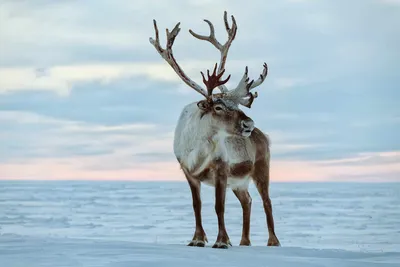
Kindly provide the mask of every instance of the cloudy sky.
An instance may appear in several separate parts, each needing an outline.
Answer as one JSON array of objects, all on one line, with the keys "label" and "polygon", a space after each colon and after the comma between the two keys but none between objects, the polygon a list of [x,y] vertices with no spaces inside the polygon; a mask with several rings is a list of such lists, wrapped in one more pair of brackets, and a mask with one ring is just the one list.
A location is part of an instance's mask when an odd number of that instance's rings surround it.
[{"label": "cloudy sky", "polygon": [[209,43],[195,39],[188,33],[189,28],[201,34],[209,33],[205,18],[214,22],[217,38],[223,43],[226,39],[223,18],[224,9],[238,21],[238,33],[229,53],[226,69],[233,76],[227,86],[235,86],[241,77],[245,66],[249,66],[249,74],[257,79],[264,61],[269,65],[269,77],[257,90],[259,94],[251,109],[244,109],[255,121],[257,126],[269,135],[272,142],[272,181],[400,181],[400,89],[400,0],[316,1],[308,0],[252,1],[248,6],[242,1],[187,0],[183,1],[63,0],[0,0],[0,179],[109,179],[184,180],[172,151],[173,133],[180,111],[185,104],[203,98],[184,84],[148,41],[154,34],[152,19],[156,19],[160,29],[161,43],[165,43],[165,27],[171,30],[179,20],[182,29],[174,44],[174,55],[191,78],[201,84],[200,71],[210,68],[219,60],[219,52]]}]

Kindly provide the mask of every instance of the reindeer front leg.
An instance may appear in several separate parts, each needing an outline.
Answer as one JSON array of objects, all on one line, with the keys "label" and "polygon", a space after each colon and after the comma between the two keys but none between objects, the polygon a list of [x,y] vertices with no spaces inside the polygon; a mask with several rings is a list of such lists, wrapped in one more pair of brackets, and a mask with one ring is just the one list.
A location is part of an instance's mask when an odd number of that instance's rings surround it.
[{"label": "reindeer front leg", "polygon": [[225,226],[224,216],[227,181],[226,164],[219,160],[215,163],[217,170],[215,180],[215,209],[218,219],[218,228],[219,228],[217,240],[213,246],[213,248],[228,248],[228,245],[231,245]]},{"label": "reindeer front leg", "polygon": [[195,216],[196,227],[194,235],[192,241],[187,245],[190,246],[204,247],[206,242],[208,242],[205,232],[202,225],[201,208],[202,206],[200,192],[201,186],[200,181],[194,179],[187,174],[185,172],[192,194],[193,208]]}]

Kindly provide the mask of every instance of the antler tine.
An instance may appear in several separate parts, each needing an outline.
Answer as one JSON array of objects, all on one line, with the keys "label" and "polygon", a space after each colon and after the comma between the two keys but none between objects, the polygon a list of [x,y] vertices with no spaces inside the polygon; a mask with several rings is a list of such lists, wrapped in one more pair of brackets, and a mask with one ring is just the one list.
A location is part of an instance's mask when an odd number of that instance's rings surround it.
[{"label": "antler tine", "polygon": [[153,19],[153,24],[154,26],[156,39],[154,41],[154,39],[150,37],[149,39],[150,43],[154,46],[159,53],[163,53],[164,51],[165,50],[161,47],[159,39],[159,33],[156,21],[157,20]]},{"label": "antler tine", "polygon": [[268,73],[268,67],[266,63],[265,62],[263,66],[264,68],[262,74],[260,74],[260,76],[256,81],[252,80],[249,82],[248,72],[248,68],[246,65],[244,74],[242,78],[235,89],[230,91],[226,94],[226,97],[229,98],[235,102],[242,105],[247,107],[250,108],[254,100],[254,99],[258,97],[258,93],[257,92],[251,93],[250,90],[262,84],[264,81]]},{"label": "antler tine", "polygon": [[254,80],[249,81],[248,83],[249,79],[247,76],[247,71],[248,69],[246,65],[246,70],[244,75],[241,81],[238,86],[238,88],[245,88],[245,90],[239,90],[239,94],[237,95],[238,103],[248,108],[251,108],[252,102],[253,104],[254,99],[258,97],[258,93],[256,91],[253,95],[253,93],[249,92],[253,86],[254,84]]},{"label": "antler tine", "polygon": [[213,24],[208,20],[206,19],[203,20],[208,24],[210,29],[210,33],[209,36],[201,35],[194,32],[190,29],[189,30],[190,33],[196,38],[202,40],[208,41],[215,46],[218,50],[222,49],[222,46],[218,41],[215,36],[215,32]]},{"label": "antler tine", "polygon": [[210,75],[208,69],[207,72],[208,80],[206,80],[203,72],[201,72],[201,74],[203,78],[203,82],[206,86],[207,88],[207,92],[209,97],[212,96],[212,91],[217,87],[223,85],[230,79],[231,75],[229,75],[226,79],[221,81],[220,79],[225,72],[225,70],[222,70],[217,76],[216,72],[217,66],[217,62],[214,67],[213,73]]},{"label": "antler tine", "polygon": [[237,30],[237,24],[235,19],[233,15],[231,15],[232,22],[232,26],[230,29],[227,18],[227,13],[228,12],[224,11],[224,21],[226,30],[228,34],[228,39],[226,42],[223,46],[225,52],[223,55],[221,50],[221,61],[220,70],[224,69],[225,68],[225,64],[227,57],[229,49],[233,41],[236,36]]},{"label": "antler tine", "polygon": [[[214,67],[214,69],[212,75],[212,76],[216,76],[217,62]],[[209,73],[209,70],[207,70],[208,79],[212,78],[211,77]]]},{"label": "antler tine", "polygon": [[247,99],[243,98],[239,100],[239,104],[240,104],[248,108],[251,108],[252,102],[253,104],[254,99],[258,97],[258,94],[256,93],[252,94],[251,92],[248,99],[247,97]]},{"label": "antler tine", "polygon": [[173,69],[183,81],[189,86],[207,98],[209,93],[199,85],[188,77],[184,72],[176,61],[173,55],[172,48],[174,42],[176,38],[180,31],[180,23],[179,21],[170,33],[167,27],[166,31],[167,39],[166,49],[163,49],[160,44],[158,28],[157,25],[156,20],[153,20],[154,27],[155,31],[155,40],[150,37],[149,40],[150,42],[161,56]]},{"label": "antler tine", "polygon": [[267,63],[264,63],[263,65],[264,69],[263,67],[263,72],[261,73],[259,78],[254,82],[250,89],[250,90],[262,84],[264,81],[268,73],[268,67]]},{"label": "antler tine", "polygon": [[232,34],[234,34],[233,38],[235,37],[237,29],[237,24],[235,19],[233,15],[231,15],[232,23],[232,28],[229,27],[229,24],[227,18],[227,13],[228,12],[224,11],[224,19],[225,27],[229,35],[230,35],[232,31]]},{"label": "antler tine", "polygon": [[[170,50],[172,49],[172,46],[175,40],[175,39],[179,33],[181,29],[179,28],[180,24],[180,22],[178,22],[170,34],[168,27],[167,29],[166,27],[166,34],[168,38],[167,39],[167,49]],[[171,52],[172,54],[172,51]]]},{"label": "antler tine", "polygon": [[[243,98],[238,102],[242,105],[246,107],[251,108],[252,102],[253,104],[254,99],[258,97],[258,93],[257,92],[251,93],[250,90],[260,85],[264,82],[266,77],[268,73],[268,67],[267,63],[264,62],[263,66],[264,68],[262,73],[261,73],[259,78],[255,81],[254,80],[246,86],[246,90],[248,93],[249,98],[247,99],[243,99]],[[245,74],[247,77],[247,66],[246,69],[246,74]]]},{"label": "antler tine", "polygon": [[[189,32],[196,38],[202,40],[208,41],[216,47],[220,51],[221,55],[219,68],[218,73],[225,69],[225,65],[228,53],[230,46],[236,35],[237,30],[237,26],[236,21],[233,15],[231,16],[232,20],[232,26],[230,29],[227,18],[227,13],[228,12],[224,11],[224,19],[225,27],[227,31],[228,35],[228,39],[224,45],[221,45],[218,41],[215,36],[215,32],[213,24],[209,20],[205,19],[203,20],[209,25],[210,31],[210,35],[206,36],[195,33],[190,29]],[[219,89],[224,93],[229,92],[225,85],[219,85]]]}]

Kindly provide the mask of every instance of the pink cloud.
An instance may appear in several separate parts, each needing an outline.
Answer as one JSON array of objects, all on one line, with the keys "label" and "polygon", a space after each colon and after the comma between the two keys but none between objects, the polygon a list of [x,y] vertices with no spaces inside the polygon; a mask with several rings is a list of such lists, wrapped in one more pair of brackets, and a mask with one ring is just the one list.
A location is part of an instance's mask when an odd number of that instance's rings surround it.
[{"label": "pink cloud", "polygon": [[[13,163],[0,165],[0,179],[57,180],[139,180],[152,181],[165,180],[163,181],[173,180],[184,181],[185,179],[181,171],[177,162],[135,163],[131,165],[117,167],[119,166],[101,168],[101,160],[105,166],[108,162],[106,157],[100,159],[97,157],[89,158],[81,157],[83,158],[65,159],[42,159],[24,163]],[[399,152],[386,152],[384,153],[373,153],[361,154],[357,157],[339,160],[319,161],[304,161],[272,160],[271,165],[271,182],[304,181],[332,181],[336,180],[345,181],[384,181],[393,180],[394,176],[396,181],[400,181],[400,173]],[[96,169],[94,163],[100,167]],[[367,161],[372,158],[374,162]],[[384,177],[391,177],[387,179]]]},{"label": "pink cloud", "polygon": [[0,165],[0,179],[31,180],[179,180],[179,167],[175,164],[159,162],[157,163],[146,163],[134,167],[117,169],[111,168],[107,169],[101,168],[97,170],[92,167],[90,168],[82,168],[86,161],[87,164],[91,164],[90,160],[84,159],[55,160],[53,159],[39,160],[34,161],[36,162],[17,164],[4,164]]}]

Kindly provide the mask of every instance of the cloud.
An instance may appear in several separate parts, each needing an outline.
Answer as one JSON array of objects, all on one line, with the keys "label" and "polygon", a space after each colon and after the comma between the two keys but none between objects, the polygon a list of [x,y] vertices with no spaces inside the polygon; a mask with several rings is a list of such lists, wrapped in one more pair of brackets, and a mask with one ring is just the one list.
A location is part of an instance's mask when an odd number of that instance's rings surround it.
[{"label": "cloud", "polygon": [[165,27],[171,29],[180,20],[182,30],[174,45],[174,55],[186,73],[198,83],[202,84],[200,72],[210,68],[219,60],[219,52],[209,43],[194,39],[188,32],[189,28],[201,34],[207,34],[209,30],[203,19],[207,18],[214,23],[217,37],[222,43],[227,39],[222,16],[225,9],[237,19],[239,30],[230,51],[226,67],[228,73],[233,75],[227,86],[233,89],[242,77],[246,64],[251,78],[257,78],[265,61],[269,67],[268,79],[257,90],[259,95],[252,108],[244,110],[271,139],[274,179],[281,180],[301,179],[305,180],[352,179],[395,177],[397,157],[387,156],[400,150],[398,139],[400,115],[397,102],[400,96],[398,71],[400,59],[400,24],[396,1],[368,0],[345,2],[295,0],[277,1],[255,1],[244,9],[241,1],[221,1],[217,3],[197,0],[160,2],[153,0],[145,2],[107,1],[21,1],[2,1],[0,11],[0,52],[0,72],[0,171],[3,176],[14,178],[73,178],[166,179],[184,179],[177,166],[172,151],[173,130],[183,105],[203,98],[186,86],[150,44],[148,38],[154,36],[152,18],[157,19],[160,31],[161,44],[165,43]]},{"label": "cloud", "polygon": [[[104,180],[146,180],[150,181],[161,180],[185,180],[184,176],[177,163],[172,161],[163,161],[134,163],[125,161],[117,162],[106,157],[99,156],[91,157],[77,157],[70,159],[37,159],[33,161],[21,164],[15,163],[8,163],[0,165],[2,172],[2,178],[13,179],[26,179],[31,180],[42,179],[46,180],[73,179]],[[271,182],[310,181],[383,182],[399,182],[399,176],[400,168],[399,164],[370,164],[362,167],[358,166],[335,165],[333,166],[324,165],[316,162],[272,160],[271,165]]]},{"label": "cloud", "polygon": [[389,4],[400,5],[400,1],[398,0],[380,0],[381,2]]},{"label": "cloud", "polygon": [[85,157],[85,159],[77,158],[60,160],[48,159],[39,159],[22,165],[17,163],[1,164],[0,166],[2,173],[1,179],[43,180],[128,180],[183,180],[177,169],[175,164],[157,163],[157,168],[154,168],[154,163],[150,164],[132,165],[117,169],[112,168],[108,169],[109,162],[107,161],[100,165],[97,158],[92,168],[85,168],[90,165],[92,160]]},{"label": "cloud", "polygon": [[179,79],[166,64],[138,63],[140,64],[116,64],[65,66],[59,66],[40,70],[40,75],[38,75],[38,69],[28,68],[4,68],[0,69],[0,92],[4,93],[21,90],[25,91],[28,90],[36,91],[41,90],[49,90],[55,92],[60,95],[64,96],[68,95],[73,87],[81,83],[90,82],[98,82],[106,84],[114,80],[135,77],[138,79],[142,76],[165,82],[176,81]]},{"label": "cloud", "polygon": [[389,152],[367,153],[360,153],[355,157],[348,158],[342,159],[338,159],[325,162],[321,162],[321,164],[332,165],[349,165],[354,166],[358,165],[361,166],[365,165],[384,164],[399,164],[400,162],[400,152],[398,151],[391,151]]},{"label": "cloud", "polygon": [[0,112],[0,123],[8,128],[2,131],[0,138],[0,161],[6,162],[21,161],[28,162],[43,158],[52,158],[56,159],[100,155],[112,156],[115,154],[121,154],[121,157],[125,157],[125,161],[129,160],[132,154],[143,153],[154,150],[157,152],[165,148],[164,139],[171,140],[170,134],[154,124],[130,124],[114,126],[103,125],[73,121],[60,120],[40,115],[22,112]]},{"label": "cloud", "polygon": [[[0,138],[0,160],[1,178],[5,179],[92,179],[115,180],[137,179],[158,180],[180,180],[184,179],[173,154],[172,147],[173,134],[171,130],[163,129],[162,125],[145,124],[109,125],[101,125],[76,121],[69,121],[23,112],[0,112],[0,123],[10,125],[10,129],[18,129],[18,131],[2,131]],[[277,137],[271,148],[272,153],[271,172],[272,181],[319,181],[324,180],[359,181],[370,177],[370,181],[398,181],[395,177],[400,171],[398,162],[399,158],[399,152],[360,153],[354,157],[348,157],[327,160],[319,159],[304,160],[304,157],[296,160],[289,157],[276,157],[276,154],[298,152],[304,156],[304,150],[313,149],[326,146],[313,143],[305,144],[289,142],[291,135],[275,133],[270,133]]]},{"label": "cloud", "polygon": [[[102,84],[108,84],[114,81],[119,80],[133,78],[138,80],[143,79],[149,79],[155,82],[173,83],[178,85],[183,82],[167,63],[162,61],[161,56],[158,63],[141,62],[137,63],[118,63],[100,64],[59,66],[48,68],[24,68],[16,67],[0,68],[0,94],[11,93],[17,91],[50,91],[56,93],[61,96],[68,96],[71,90],[75,87],[83,83],[94,82],[98,82]],[[183,61],[178,64],[184,69],[188,76],[199,83],[201,83],[199,66],[206,66],[202,70],[209,69],[211,61]],[[234,80],[237,84],[244,73],[240,66],[246,65],[242,61],[234,61],[230,63],[234,68],[234,72],[237,76]],[[289,84],[281,79],[276,82],[277,87],[290,87],[294,85],[293,82]],[[189,91],[192,89],[185,87],[185,91]]]},{"label": "cloud", "polygon": [[[183,106],[191,100],[199,99],[195,91],[186,89],[191,94],[183,96],[175,90],[173,84],[167,85],[163,82],[156,83],[151,80],[142,79],[135,82],[137,88],[131,89],[132,79],[122,79],[106,83],[85,83],[72,88],[69,95],[61,97],[53,94],[33,91],[29,94],[20,91],[5,95],[0,101],[0,106],[5,109],[0,114],[0,120],[4,128],[3,135],[2,161],[13,162],[31,162],[36,159],[65,158],[97,156],[104,156],[81,167],[88,172],[101,169],[111,172],[120,169],[138,168],[145,163],[170,163],[174,161],[172,149],[173,132],[176,121]],[[296,107],[281,106],[280,101],[300,101],[306,92],[276,93],[266,91],[268,100],[257,99],[253,109],[245,111],[255,119],[257,127],[269,134],[271,140],[272,157],[275,162],[289,161],[302,163],[319,161],[351,158],[363,152],[378,152],[399,149],[396,140],[396,118],[384,120],[382,114],[372,112],[368,119],[358,120],[344,112],[333,112],[329,110],[332,99],[329,95],[319,100],[319,106],[310,107],[301,105]],[[262,102],[271,103],[267,106],[261,106]],[[10,147],[9,143],[19,144]],[[153,94],[146,93],[153,89]],[[314,112],[320,108],[320,113]]]}]

